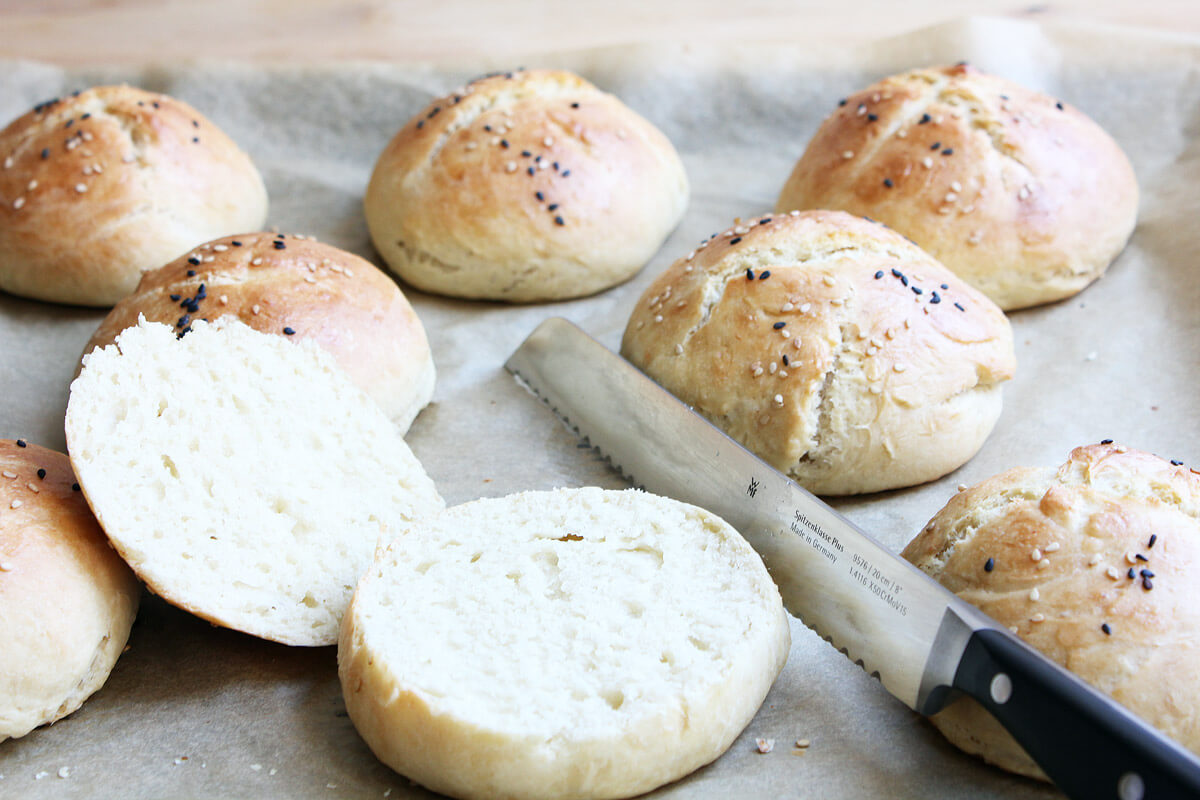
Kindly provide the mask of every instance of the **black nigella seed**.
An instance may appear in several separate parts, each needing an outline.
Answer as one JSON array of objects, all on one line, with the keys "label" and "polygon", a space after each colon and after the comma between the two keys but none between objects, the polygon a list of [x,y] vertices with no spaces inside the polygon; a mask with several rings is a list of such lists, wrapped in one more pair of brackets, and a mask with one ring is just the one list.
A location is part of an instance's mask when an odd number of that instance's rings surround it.
[{"label": "black nigella seed", "polygon": [[200,126],[198,120],[193,119],[192,122],[194,128],[199,128]]},{"label": "black nigella seed", "polygon": [[841,107],[846,105],[847,103],[847,99],[845,98],[840,98],[838,102],[838,106]]},{"label": "black nigella seed", "polygon": [[295,334],[295,330],[290,327],[283,327],[283,333],[290,336]]},{"label": "black nigella seed", "polygon": [[506,149],[510,146],[508,141],[505,139],[501,139],[500,143],[501,147]]},{"label": "black nigella seed", "polygon": [[902,285],[907,287],[909,284],[907,277],[902,275],[900,279],[902,284]]},{"label": "black nigella seed", "polygon": [[787,322],[782,321],[778,321],[773,324],[773,329],[778,330],[784,328]]},{"label": "black nigella seed", "polygon": [[532,155],[531,151],[527,150],[522,150],[521,153],[522,157],[531,157]]},{"label": "black nigella seed", "polygon": [[770,217],[766,217],[764,218],[759,220],[759,225],[763,225],[767,224],[772,221]]},{"label": "black nigella seed", "polygon": [[490,124],[485,124],[483,127],[484,131],[491,133],[492,129],[490,125]]},{"label": "black nigella seed", "polygon": [[1102,632],[1106,635],[1111,635],[1111,626],[1107,623],[1102,623],[1101,628]]},{"label": "black nigella seed", "polygon": [[1134,567],[1130,567],[1127,573],[1127,577],[1132,580],[1136,577],[1136,571]]},{"label": "black nigella seed", "polygon": [[892,188],[894,184],[893,185],[893,181],[889,178],[885,178],[887,179],[884,179],[883,184],[885,187]]},{"label": "black nigella seed", "polygon": [[74,484],[73,482],[72,487],[71,487],[73,491],[80,491],[81,489],[80,485],[76,482]]},{"label": "black nigella seed", "polygon": [[941,144],[939,140],[938,142],[934,142],[930,147],[931,150],[937,150],[941,148]]},{"label": "black nigella seed", "polygon": [[570,107],[574,109],[578,109],[581,105],[577,102],[571,102]]},{"label": "black nigella seed", "polygon": [[930,303],[933,304],[938,304],[941,302],[941,298],[937,291],[933,291],[931,294]]},{"label": "black nigella seed", "polygon": [[547,205],[547,210],[551,212],[552,212],[558,209],[559,205],[560,204],[554,203]]},{"label": "black nigella seed", "polygon": [[746,268],[746,274],[747,280],[752,281],[755,279],[755,274],[751,268]]},{"label": "black nigella seed", "polygon": [[881,269],[874,274],[874,278],[877,280],[882,278],[884,275],[884,273]]},{"label": "black nigella seed", "polygon": [[952,148],[946,148],[944,149],[943,149],[941,154],[944,156],[948,156],[952,155],[954,151],[953,150]]},{"label": "black nigella seed", "polygon": [[923,289],[920,288],[912,285],[911,289],[914,294],[919,295],[923,294]]},{"label": "black nigella seed", "polygon": [[275,249],[280,250],[286,249],[286,245],[284,241],[280,240],[275,240],[273,243]]},{"label": "black nigella seed", "polygon": [[68,128],[72,127],[75,121],[74,119],[69,119],[66,123],[64,127],[64,128]]},{"label": "black nigella seed", "polygon": [[734,245],[738,243],[743,239],[739,236],[740,237],[735,237],[731,239],[730,240],[730,245]]},{"label": "black nigella seed", "polygon": [[570,171],[569,169],[561,171],[562,177],[566,177],[570,175]]},{"label": "black nigella seed", "polygon": [[1174,459],[1173,459],[1169,462],[1174,466],[1181,466],[1183,465],[1183,461]]},{"label": "black nigella seed", "polygon": [[993,571],[995,566],[995,562],[993,557],[989,557],[986,561],[984,565],[984,569],[987,573]]},{"label": "black nigella seed", "polygon": [[1056,101],[1055,105],[1058,110],[1064,110],[1064,107],[1062,102],[1060,101]]},{"label": "black nigella seed", "polygon": [[1142,577],[1142,585],[1144,590],[1148,591],[1153,589],[1153,583],[1149,577]]},{"label": "black nigella seed", "polygon": [[782,357],[782,362],[785,367],[790,365],[788,354],[783,354]]},{"label": "black nigella seed", "polygon": [[1139,561],[1143,562],[1147,562],[1149,558],[1139,553],[1135,554],[1135,558]]},{"label": "black nigella seed", "polygon": [[188,269],[186,273],[187,278],[188,277],[193,277],[196,275],[196,271],[192,269]]},{"label": "black nigella seed", "polygon": [[954,306],[960,310],[965,312],[965,308],[959,303],[955,301]]},{"label": "black nigella seed", "polygon": [[193,256],[187,259],[187,263],[194,265],[198,265],[201,263],[199,258]]},{"label": "black nigella seed", "polygon": [[890,273],[895,277],[903,277],[903,273],[902,273],[897,269],[893,268]]},{"label": "black nigella seed", "polygon": [[156,109],[160,108],[160,104],[156,101],[152,101],[152,106]]},{"label": "black nigella seed", "polygon": [[193,137],[192,140],[193,143],[199,143],[199,141],[200,141],[198,137]]},{"label": "black nigella seed", "polygon": [[172,301],[177,302],[181,299],[181,295],[177,294],[171,294],[169,296]]},{"label": "black nigella seed", "polygon": [[931,121],[932,119],[931,115],[927,113],[924,113],[918,123],[919,124],[925,124]]},{"label": "black nigella seed", "polygon": [[418,120],[416,127],[418,129],[423,128],[424,124],[424,120]]},{"label": "black nigella seed", "polygon": [[949,289],[948,284],[943,283],[939,285],[942,290],[947,290]]},{"label": "black nigella seed", "polygon": [[535,168],[531,166],[527,168],[527,174],[531,176],[535,175]]},{"label": "black nigella seed", "polygon": [[1112,439],[1102,439],[1100,442],[1101,445],[1106,445],[1114,443]]},{"label": "black nigella seed", "polygon": [[876,121],[878,120],[878,116],[873,113],[871,113],[867,115],[867,120],[871,122]]},{"label": "black nigella seed", "polygon": [[49,158],[50,152],[49,148],[44,148],[41,152],[41,157],[44,161]]},{"label": "black nigella seed", "polygon": [[1153,548],[1157,540],[1157,534],[1152,534],[1149,538],[1147,546],[1149,549]]},{"label": "black nigella seed", "polygon": [[1155,573],[1148,569],[1142,569],[1139,573],[1142,577],[1147,578],[1155,578]]},{"label": "black nigella seed", "polygon": [[242,246],[242,242],[234,240],[235,241],[231,241],[230,245],[236,247],[240,247]]},{"label": "black nigella seed", "polygon": [[39,468],[36,474],[39,479],[44,479],[47,474],[45,468]]},{"label": "black nigella seed", "polygon": [[28,444],[22,439],[17,439],[16,441],[16,445],[21,448],[25,448]]},{"label": "black nigella seed", "polygon": [[544,201],[545,198],[543,192],[539,191],[537,191],[536,193],[535,191],[535,196],[538,201]]},{"label": "black nigella seed", "polygon": [[556,216],[554,220],[557,225],[561,226],[565,225],[565,219],[561,216]]},{"label": "black nigella seed", "polygon": [[175,327],[184,327],[188,325],[190,321],[190,315],[186,314],[177,320]]},{"label": "black nigella seed", "polygon": [[770,277],[770,270],[764,270],[759,276],[759,280],[764,280]]}]

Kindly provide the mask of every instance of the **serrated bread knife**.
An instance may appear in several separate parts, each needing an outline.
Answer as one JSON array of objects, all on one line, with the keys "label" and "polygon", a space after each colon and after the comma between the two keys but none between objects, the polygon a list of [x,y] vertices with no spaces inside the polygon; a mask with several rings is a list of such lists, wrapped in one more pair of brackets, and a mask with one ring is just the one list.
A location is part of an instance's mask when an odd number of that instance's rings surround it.
[{"label": "serrated bread knife", "polygon": [[891,552],[790,479],[756,457],[629,364],[563,319],[545,320],[510,358],[505,366],[635,484],[647,490],[711,510],[737,528],[762,557],[789,611],[881,682],[889,692],[922,715],[940,710],[957,690],[970,695],[996,717],[1063,791],[1073,798],[1200,798],[1200,760],[1116,703],[1027,646],[994,621]]}]

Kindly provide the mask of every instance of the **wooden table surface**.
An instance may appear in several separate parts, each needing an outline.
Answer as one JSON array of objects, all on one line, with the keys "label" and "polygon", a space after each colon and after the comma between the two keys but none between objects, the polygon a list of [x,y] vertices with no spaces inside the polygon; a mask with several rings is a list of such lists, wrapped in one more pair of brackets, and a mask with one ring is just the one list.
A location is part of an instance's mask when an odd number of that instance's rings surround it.
[{"label": "wooden table surface", "polygon": [[461,56],[496,56],[602,45],[687,41],[713,46],[726,39],[772,42],[859,44],[969,15],[990,15],[1041,20],[1090,22],[1200,35],[1200,2],[1189,0],[1065,0],[1044,3],[997,0],[874,0],[850,2],[801,0],[501,0],[211,0],[0,0],[0,57],[37,59],[61,64],[134,63],[175,59],[222,58],[289,62],[364,58],[400,62],[452,60]]}]

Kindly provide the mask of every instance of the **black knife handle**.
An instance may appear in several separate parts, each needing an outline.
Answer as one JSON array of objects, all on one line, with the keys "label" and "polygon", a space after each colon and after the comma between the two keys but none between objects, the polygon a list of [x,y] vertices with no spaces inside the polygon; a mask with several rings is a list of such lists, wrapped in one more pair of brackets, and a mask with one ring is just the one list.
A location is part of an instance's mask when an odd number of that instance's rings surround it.
[{"label": "black knife handle", "polygon": [[1072,674],[1056,667],[1019,640],[1000,631],[984,629],[972,632],[954,678],[954,686],[980,702],[1012,735],[1062,791],[1072,798],[1131,800],[1170,798],[1200,798],[1200,762],[1189,752]]}]

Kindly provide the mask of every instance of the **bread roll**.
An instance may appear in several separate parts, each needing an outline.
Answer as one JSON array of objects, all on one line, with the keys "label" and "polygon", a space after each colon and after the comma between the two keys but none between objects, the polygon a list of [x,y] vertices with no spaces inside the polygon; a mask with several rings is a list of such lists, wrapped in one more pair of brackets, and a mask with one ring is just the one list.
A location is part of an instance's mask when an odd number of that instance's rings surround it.
[{"label": "bread roll", "polygon": [[0,740],[24,736],[37,726],[53,722],[73,712],[105,683],[126,643],[138,607],[141,589],[133,573],[110,547],[78,489],[67,456],[20,440],[0,440],[0,642]]},{"label": "bread roll", "polygon": [[356,727],[380,760],[424,786],[459,798],[604,798],[633,796],[678,778],[721,755],[753,717],[787,657],[790,633],[779,595],[758,556],[731,526],[704,510],[639,492],[589,488],[521,494],[463,504],[409,526],[378,556],[358,586],[343,625],[337,656],[347,708]]},{"label": "bread roll", "polygon": [[632,363],[747,447],[815,493],[831,495],[870,492],[917,484],[946,474],[975,455],[1001,411],[1001,385],[1015,369],[1010,325],[997,307],[904,238],[878,224],[838,212],[797,212],[748,220],[716,236],[670,266],[641,296],[625,331],[620,352]]},{"label": "bread roll", "polygon": [[781,192],[776,209],[840,209],[879,220],[907,236],[1006,310],[1059,300],[1075,294],[1097,278],[1120,253],[1135,226],[1138,202],[1136,179],[1128,159],[1111,137],[1083,113],[1066,103],[962,64],[952,67],[921,69],[887,78],[845,99],[817,131]]},{"label": "bread roll", "polygon": [[268,199],[261,178],[248,157],[229,138],[189,105],[167,96],[126,86],[102,86],[42,103],[0,131],[0,290],[35,299],[88,306],[111,306],[135,288],[143,271],[156,268],[196,245],[222,235],[263,227]]},{"label": "bread roll", "polygon": [[442,507],[441,498],[393,424],[333,363],[331,357],[311,342],[292,344],[279,337],[254,331],[230,317],[194,323],[187,335],[163,324],[144,322],[121,333],[113,345],[91,352],[71,389],[66,418],[67,448],[85,496],[114,546],[152,590],[170,602],[215,623],[270,640],[297,645],[331,645],[356,581],[369,564],[378,538],[387,540],[404,521]]},{"label": "bread roll", "polygon": [[524,302],[571,298],[598,292],[628,279],[650,260],[684,213],[689,189],[683,167],[671,143],[655,127],[617,100],[570,72],[520,71],[486,77],[430,104],[399,131],[379,157],[366,192],[364,207],[373,242],[384,260],[405,281],[423,290],[458,297]]},{"label": "bread roll", "polygon": [[424,328],[402,292],[393,281],[372,264],[352,254],[305,237],[252,233],[226,237],[196,247],[166,266],[145,274],[134,292],[115,306],[86,345],[84,354],[112,343],[121,331],[137,323],[139,316],[183,330],[194,320],[232,315],[256,330],[286,337],[293,341],[312,340],[330,353],[352,381],[371,396],[404,432],[432,396],[436,372]]},{"label": "bread roll", "polygon": [[[1200,605],[1195,577],[1200,566],[1200,474],[1177,463],[1109,443],[1077,448],[1060,468],[1021,468],[1005,472],[957,494],[903,551],[904,556],[962,598],[1012,629],[1023,640],[1199,755],[1200,749],[1200,683],[1195,670],[1200,661]],[[980,705],[963,697],[932,719],[952,743],[1008,770],[1044,779],[1044,774],[1014,740]]]}]

